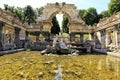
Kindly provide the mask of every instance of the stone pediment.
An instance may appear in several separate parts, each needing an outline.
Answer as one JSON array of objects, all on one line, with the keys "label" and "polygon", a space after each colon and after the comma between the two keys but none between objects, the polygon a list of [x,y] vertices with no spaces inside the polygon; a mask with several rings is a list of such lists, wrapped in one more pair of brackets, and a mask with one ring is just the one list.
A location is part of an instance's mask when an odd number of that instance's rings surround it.
[{"label": "stone pediment", "polygon": [[52,4],[54,3],[48,3],[44,8],[43,12],[41,12],[43,13],[39,15],[37,19],[37,22],[44,21],[51,21],[53,16],[55,16],[57,14],[61,13],[67,15],[69,17],[69,21],[73,22],[84,23],[84,22],[79,15],[79,11],[77,10],[75,5],[73,4],[58,3]]}]

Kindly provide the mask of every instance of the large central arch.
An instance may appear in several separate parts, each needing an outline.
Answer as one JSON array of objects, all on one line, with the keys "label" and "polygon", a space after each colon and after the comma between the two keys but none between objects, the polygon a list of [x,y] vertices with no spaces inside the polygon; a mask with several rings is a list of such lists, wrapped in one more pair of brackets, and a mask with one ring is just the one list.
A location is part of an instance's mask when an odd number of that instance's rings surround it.
[{"label": "large central arch", "polygon": [[50,17],[49,16],[49,20],[52,20],[53,16],[55,16],[57,14],[63,14],[67,16],[70,22],[71,18],[71,16],[67,13],[65,11],[59,10],[57,11],[52,13]]},{"label": "large central arch", "polygon": [[67,15],[69,18],[68,29],[69,27],[69,33],[74,32],[87,32],[90,30],[86,29],[86,26],[84,21],[83,21],[79,15],[79,11],[77,10],[75,5],[73,4],[58,3],[52,4],[54,3],[48,3],[44,8],[44,9],[42,13],[42,14],[39,15],[37,19],[37,22],[42,24],[41,29],[42,27],[42,31],[49,32],[50,32],[52,25],[51,20],[54,15],[60,13]]}]

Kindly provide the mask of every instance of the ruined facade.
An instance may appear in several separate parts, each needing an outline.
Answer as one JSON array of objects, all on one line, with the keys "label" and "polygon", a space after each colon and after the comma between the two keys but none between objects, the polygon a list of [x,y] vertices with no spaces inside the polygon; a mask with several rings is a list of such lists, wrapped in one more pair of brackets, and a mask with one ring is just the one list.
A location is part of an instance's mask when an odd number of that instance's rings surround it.
[{"label": "ruined facade", "polygon": [[0,44],[4,45],[4,49],[8,44],[14,44],[19,45],[21,40],[26,40],[28,32],[32,32],[37,31],[42,32],[42,31],[46,32],[50,32],[52,25],[51,21],[53,16],[59,13],[60,13],[64,14],[68,16],[69,20],[68,26],[71,39],[72,40],[74,40],[74,35],[75,33],[79,33],[80,35],[80,41],[83,42],[84,42],[83,37],[84,39],[84,34],[90,34],[91,39],[94,40],[96,49],[97,48],[102,48],[104,49],[110,46],[117,47],[118,49],[120,42],[120,14],[119,12],[116,14],[108,18],[101,19],[99,23],[93,26],[89,26],[85,24],[85,23],[81,18],[79,15],[79,11],[76,8],[74,4],[57,3],[53,4],[49,3],[44,7],[44,9],[41,15],[40,13],[36,21],[38,22],[30,25],[21,23],[18,18],[15,18],[9,11],[5,11],[1,9],[0,10]]}]

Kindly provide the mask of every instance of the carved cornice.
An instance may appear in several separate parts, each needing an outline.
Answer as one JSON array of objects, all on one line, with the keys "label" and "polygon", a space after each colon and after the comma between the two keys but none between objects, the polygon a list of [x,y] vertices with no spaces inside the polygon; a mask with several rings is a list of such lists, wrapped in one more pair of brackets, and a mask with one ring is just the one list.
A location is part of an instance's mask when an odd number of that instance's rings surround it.
[{"label": "carved cornice", "polygon": [[11,25],[11,27],[15,26],[20,27],[24,29],[25,29],[24,23],[23,25],[22,23],[18,18],[13,16],[13,14],[9,11],[7,11],[0,9],[0,21],[4,22],[6,24]]},{"label": "carved cornice", "polygon": [[112,17],[106,18],[105,18],[101,20],[100,21],[97,25],[94,31],[98,31],[102,29],[106,29],[110,27],[120,23],[120,12],[117,13],[117,14],[110,16]]}]

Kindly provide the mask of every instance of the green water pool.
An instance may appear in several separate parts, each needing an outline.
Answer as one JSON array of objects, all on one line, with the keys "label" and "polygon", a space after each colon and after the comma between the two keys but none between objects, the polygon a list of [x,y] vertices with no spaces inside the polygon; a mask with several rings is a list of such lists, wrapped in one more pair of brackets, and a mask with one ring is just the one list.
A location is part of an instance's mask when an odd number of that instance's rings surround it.
[{"label": "green water pool", "polygon": [[22,52],[18,52],[18,53],[1,56],[0,57],[0,80],[53,80],[55,76],[57,69],[58,65],[61,65],[62,69],[62,76],[63,80],[120,80],[120,58],[110,56],[106,55],[94,55],[90,54],[84,55],[75,56],[69,55],[41,55],[40,52],[34,51],[24,51]]}]

